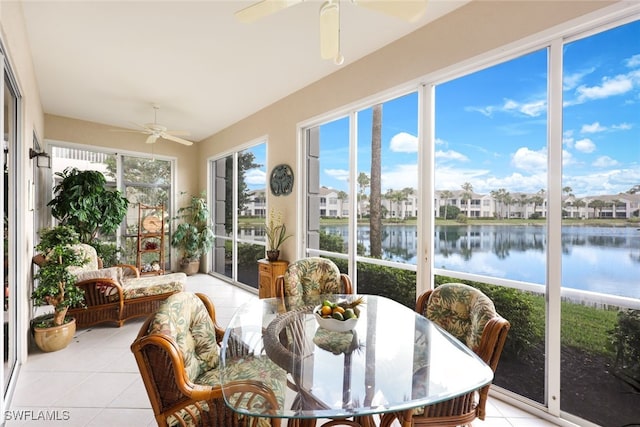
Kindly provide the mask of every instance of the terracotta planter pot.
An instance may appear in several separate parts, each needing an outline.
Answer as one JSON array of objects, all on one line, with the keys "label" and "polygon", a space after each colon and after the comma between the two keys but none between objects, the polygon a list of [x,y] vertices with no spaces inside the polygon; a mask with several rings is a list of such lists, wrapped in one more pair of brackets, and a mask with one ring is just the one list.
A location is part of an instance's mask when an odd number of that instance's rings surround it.
[{"label": "terracotta planter pot", "polygon": [[66,347],[71,341],[76,331],[76,323],[74,318],[69,322],[59,326],[54,326],[47,328],[33,328],[33,334],[36,345],[44,352],[51,352],[60,350]]}]

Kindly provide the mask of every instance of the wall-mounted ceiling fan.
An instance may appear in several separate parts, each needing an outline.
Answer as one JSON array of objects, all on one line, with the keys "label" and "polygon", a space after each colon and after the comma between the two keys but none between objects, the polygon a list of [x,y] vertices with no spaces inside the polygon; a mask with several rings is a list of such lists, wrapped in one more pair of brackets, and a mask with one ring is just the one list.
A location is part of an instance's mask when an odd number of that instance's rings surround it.
[{"label": "wall-mounted ceiling fan", "polygon": [[156,104],[152,104],[154,111],[154,122],[142,125],[136,124],[143,129],[136,132],[149,135],[146,140],[146,144],[153,144],[160,138],[172,141],[189,146],[193,144],[193,142],[179,137],[180,136],[185,136],[189,135],[189,132],[183,131],[178,131],[166,130],[168,128],[157,123],[157,112],[160,107]]},{"label": "wall-mounted ceiling fan", "polygon": [[[340,50],[340,0],[327,0],[322,3],[319,10],[320,26],[320,50],[322,59],[333,59],[336,64],[341,65],[344,59]],[[427,0],[347,0],[356,5],[373,10],[411,22],[420,18],[425,13]],[[301,3],[306,0],[262,0],[235,13],[235,17],[241,22],[251,23],[281,10]]]}]

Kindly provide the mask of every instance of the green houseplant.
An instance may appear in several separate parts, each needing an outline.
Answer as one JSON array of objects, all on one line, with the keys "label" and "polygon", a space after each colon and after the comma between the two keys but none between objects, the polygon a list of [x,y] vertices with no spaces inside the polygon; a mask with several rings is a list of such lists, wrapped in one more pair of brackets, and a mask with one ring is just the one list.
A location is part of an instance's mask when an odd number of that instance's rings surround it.
[{"label": "green houseplant", "polygon": [[87,261],[73,249],[72,245],[79,243],[78,235],[72,227],[59,225],[53,228],[41,229],[40,234],[40,243],[35,247],[39,254],[34,261],[40,266],[34,278],[38,280],[38,285],[33,291],[31,297],[35,305],[51,305],[53,309],[53,314],[37,317],[32,323],[36,343],[45,351],[60,349],[47,347],[56,339],[62,337],[68,340],[60,348],[65,348],[75,332],[75,320],[66,318],[66,314],[69,307],[82,305],[84,300],[84,294],[82,290],[75,286],[76,278],[74,274],[69,271],[69,267],[84,265]]},{"label": "green houseplant", "polygon": [[279,258],[280,246],[292,235],[287,235],[287,231],[286,226],[283,222],[281,212],[274,209],[272,209],[269,216],[269,219],[265,225],[265,232],[267,239],[267,256],[270,261],[275,261]]},{"label": "green houseplant", "polygon": [[61,225],[69,225],[78,233],[80,242],[93,245],[101,258],[108,258],[109,254],[114,252],[113,245],[97,241],[97,237],[108,237],[117,231],[127,212],[129,201],[117,190],[107,189],[105,176],[101,172],[93,170],[86,170],[82,171],[75,168],[67,168],[63,171],[55,174],[61,179],[54,189],[54,197],[49,203],[53,217],[57,219]]},{"label": "green houseplant", "polygon": [[189,204],[178,209],[177,216],[172,219],[179,222],[171,237],[171,245],[176,248],[181,252],[180,265],[182,270],[187,274],[193,274],[198,271],[201,257],[211,249],[214,241],[214,235],[212,227],[209,222],[209,218],[210,214],[204,193],[199,196],[191,196]]}]

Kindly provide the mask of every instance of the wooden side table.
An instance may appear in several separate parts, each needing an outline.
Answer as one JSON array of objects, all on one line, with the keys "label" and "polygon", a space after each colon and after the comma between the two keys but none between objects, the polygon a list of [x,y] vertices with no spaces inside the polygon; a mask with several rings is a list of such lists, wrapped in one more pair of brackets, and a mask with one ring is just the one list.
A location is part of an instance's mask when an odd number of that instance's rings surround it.
[{"label": "wooden side table", "polygon": [[275,285],[276,277],[284,274],[289,264],[289,262],[285,260],[280,260],[271,262],[266,259],[258,260],[259,272],[259,298],[266,298],[275,297]]}]

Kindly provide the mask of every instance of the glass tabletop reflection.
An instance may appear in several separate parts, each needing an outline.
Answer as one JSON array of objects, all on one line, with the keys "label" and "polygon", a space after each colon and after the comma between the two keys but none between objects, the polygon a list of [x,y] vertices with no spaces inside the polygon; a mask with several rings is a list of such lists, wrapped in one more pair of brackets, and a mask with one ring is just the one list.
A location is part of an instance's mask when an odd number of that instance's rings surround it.
[{"label": "glass tabletop reflection", "polygon": [[[334,295],[302,298],[274,298],[255,300],[240,307],[231,319],[223,338],[221,361],[221,381],[226,403],[234,410],[249,415],[260,415],[265,409],[252,407],[247,399],[234,399],[226,391],[235,381],[250,379],[260,381],[275,394],[279,406],[271,411],[270,416],[285,418],[334,418],[367,416],[378,413],[400,411],[443,401],[483,387],[493,379],[492,370],[472,351],[434,323],[410,309],[388,298],[370,295]],[[353,300],[362,296],[358,319],[352,331],[336,332],[319,326],[313,310],[326,299],[336,302]]]}]

